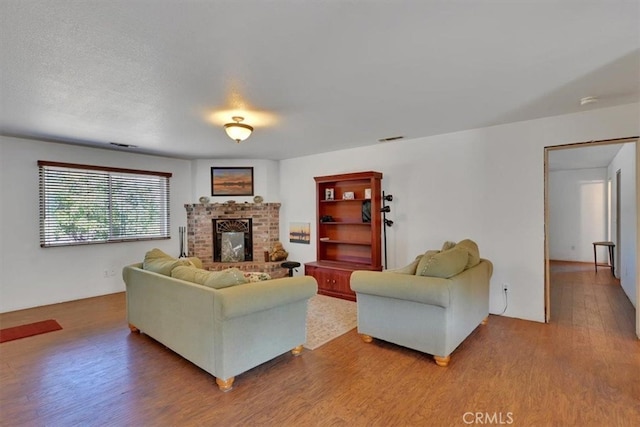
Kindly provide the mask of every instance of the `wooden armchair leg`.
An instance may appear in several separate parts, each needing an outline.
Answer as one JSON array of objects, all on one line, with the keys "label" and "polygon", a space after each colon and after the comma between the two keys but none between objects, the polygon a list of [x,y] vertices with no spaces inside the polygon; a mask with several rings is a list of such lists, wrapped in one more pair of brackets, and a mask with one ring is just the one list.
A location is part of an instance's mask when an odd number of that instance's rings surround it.
[{"label": "wooden armchair leg", "polygon": [[233,384],[235,377],[231,377],[225,380],[224,380],[220,378],[216,378],[216,383],[221,391],[226,392],[230,391],[233,387]]},{"label": "wooden armchair leg", "polygon": [[448,356],[443,357],[435,355],[433,356],[437,365],[441,367],[447,367],[449,363],[451,358],[450,355]]},{"label": "wooden armchair leg", "polygon": [[291,352],[294,356],[298,356],[302,353],[303,349],[303,345],[298,345],[300,346],[296,346],[293,350],[292,348]]}]

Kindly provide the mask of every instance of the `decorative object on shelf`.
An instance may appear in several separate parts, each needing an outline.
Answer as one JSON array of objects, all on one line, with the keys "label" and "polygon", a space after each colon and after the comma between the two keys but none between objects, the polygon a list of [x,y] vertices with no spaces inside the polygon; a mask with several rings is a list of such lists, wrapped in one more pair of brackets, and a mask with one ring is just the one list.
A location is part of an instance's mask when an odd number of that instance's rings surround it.
[{"label": "decorative object on shelf", "polygon": [[348,191],[343,193],[343,200],[353,200],[355,199],[355,195],[354,192]]},{"label": "decorative object on shelf", "polygon": [[310,244],[310,223],[298,222],[291,222],[289,229],[289,238],[291,243],[297,243]]},{"label": "decorative object on shelf", "polygon": [[288,253],[284,248],[281,242],[275,242],[273,247],[270,253],[270,260],[273,261],[282,261],[287,259],[288,255]]},{"label": "decorative object on shelf", "polygon": [[208,204],[210,200],[209,197],[205,196],[203,196],[199,198],[199,202],[202,204]]},{"label": "decorative object on shelf", "polygon": [[259,204],[261,204],[264,200],[262,196],[258,195],[256,195],[253,199],[254,203]]},{"label": "decorative object on shelf", "polygon": [[371,199],[371,188],[365,188],[364,193],[364,199]]},{"label": "decorative object on shelf", "polygon": [[386,227],[390,227],[393,225],[393,221],[386,218],[386,213],[390,213],[390,207],[386,205],[386,201],[393,201],[393,195],[385,195],[384,190],[382,193],[382,198],[383,206],[381,210],[383,217],[383,221],[384,227],[383,225],[384,247],[384,262],[385,270],[387,267],[387,248]]},{"label": "decorative object on shelf", "polygon": [[365,223],[370,223],[371,221],[371,200],[366,200],[362,202],[362,222]]},{"label": "decorative object on shelf", "polygon": [[185,248],[186,228],[185,226],[180,226],[179,229],[180,250],[179,258],[186,258]]},{"label": "decorative object on shelf", "polygon": [[322,241],[328,241],[331,239],[328,237],[320,237],[319,240]]},{"label": "decorative object on shelf", "polygon": [[211,167],[211,192],[212,196],[254,196],[253,167]]},{"label": "decorative object on shelf", "polygon": [[232,117],[233,123],[228,123],[224,125],[225,130],[228,136],[232,139],[237,143],[239,143],[247,139],[251,135],[254,130],[252,126],[242,123],[241,123],[244,119],[243,117],[239,116]]},{"label": "decorative object on shelf", "polygon": [[320,218],[320,222],[334,222],[334,220],[332,216],[330,215],[324,215]]},{"label": "decorative object on shelf", "polygon": [[332,188],[329,188],[325,189],[325,200],[334,200],[334,189]]}]

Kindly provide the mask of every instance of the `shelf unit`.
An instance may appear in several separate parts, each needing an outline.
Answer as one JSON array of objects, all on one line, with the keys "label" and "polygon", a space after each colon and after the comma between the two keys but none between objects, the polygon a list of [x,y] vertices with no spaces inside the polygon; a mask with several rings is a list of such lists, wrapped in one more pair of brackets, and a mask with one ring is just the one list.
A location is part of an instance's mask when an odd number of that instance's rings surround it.
[{"label": "shelf unit", "polygon": [[[354,300],[356,295],[350,290],[350,276],[354,270],[382,270],[381,259],[381,187],[382,173],[370,171],[329,176],[315,177],[316,185],[317,221],[316,225],[317,235],[317,261],[305,264],[305,274],[314,276],[318,282],[320,294]],[[370,198],[365,197],[365,188],[370,190]],[[346,193],[351,193],[353,198],[344,199]],[[328,192],[333,194],[333,198],[327,198]],[[327,222],[326,217],[332,217]],[[365,216],[364,211],[370,213]]]}]

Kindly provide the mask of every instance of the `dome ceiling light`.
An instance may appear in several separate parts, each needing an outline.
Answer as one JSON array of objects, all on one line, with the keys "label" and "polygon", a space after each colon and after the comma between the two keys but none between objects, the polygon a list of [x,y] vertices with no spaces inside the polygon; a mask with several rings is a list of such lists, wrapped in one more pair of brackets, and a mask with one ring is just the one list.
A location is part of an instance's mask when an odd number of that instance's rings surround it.
[{"label": "dome ceiling light", "polygon": [[228,136],[232,139],[238,143],[242,142],[250,136],[254,130],[252,126],[246,124],[240,123],[245,119],[239,116],[235,116],[231,118],[235,123],[228,123],[224,125],[225,130]]}]

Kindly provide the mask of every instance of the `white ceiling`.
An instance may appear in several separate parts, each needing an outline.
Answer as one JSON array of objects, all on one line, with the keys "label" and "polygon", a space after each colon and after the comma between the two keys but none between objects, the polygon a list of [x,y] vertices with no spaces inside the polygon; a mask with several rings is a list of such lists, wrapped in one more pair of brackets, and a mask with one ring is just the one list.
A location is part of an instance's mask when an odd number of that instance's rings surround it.
[{"label": "white ceiling", "polygon": [[[245,158],[280,159],[374,144],[381,138],[403,135],[408,139],[635,102],[640,99],[640,2],[633,0],[490,1],[486,0],[410,1],[265,0],[259,1],[100,0],[87,2],[64,0],[0,0],[0,133],[108,147],[109,142],[137,145],[132,151],[186,158]],[[256,130],[247,141],[237,145],[225,135],[222,125],[239,112]],[[580,107],[579,98],[598,95],[598,103]]]}]

